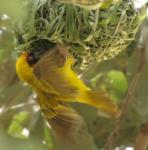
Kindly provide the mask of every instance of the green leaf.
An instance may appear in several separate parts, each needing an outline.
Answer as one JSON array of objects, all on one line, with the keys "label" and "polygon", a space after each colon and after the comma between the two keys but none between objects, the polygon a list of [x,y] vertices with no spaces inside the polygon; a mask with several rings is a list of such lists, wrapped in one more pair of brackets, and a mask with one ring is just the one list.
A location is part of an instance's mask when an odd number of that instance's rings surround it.
[{"label": "green leaf", "polygon": [[44,137],[45,143],[49,148],[53,148],[53,143],[51,133],[48,127],[46,126],[48,125],[44,125]]},{"label": "green leaf", "polygon": [[8,129],[8,134],[9,134],[14,137],[17,138],[23,139],[27,139],[29,136],[29,131],[26,127],[25,129],[25,124],[29,119],[30,117],[28,112],[23,111],[15,115],[14,116],[10,125]]},{"label": "green leaf", "polygon": [[120,5],[119,4],[118,2],[116,5],[111,7],[111,9],[110,13],[109,13],[111,17],[111,22],[110,20],[111,25],[117,25],[117,24],[119,20],[119,15],[118,17],[117,12],[118,10]]},{"label": "green leaf", "polygon": [[117,102],[121,100],[127,91],[128,87],[128,82],[126,77],[122,71],[114,70],[111,71],[107,73],[108,83],[107,82],[106,87],[108,87],[110,91],[110,94],[114,101],[115,100]]},{"label": "green leaf", "polygon": [[102,9],[106,9],[112,4],[113,0],[107,0],[109,1],[105,1],[100,8]]}]

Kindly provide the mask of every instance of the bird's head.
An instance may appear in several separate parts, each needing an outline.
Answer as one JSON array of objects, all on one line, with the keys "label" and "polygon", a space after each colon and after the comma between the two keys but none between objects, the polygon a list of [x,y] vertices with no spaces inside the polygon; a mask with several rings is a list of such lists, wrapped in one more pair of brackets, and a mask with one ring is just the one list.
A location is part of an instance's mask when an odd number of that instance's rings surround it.
[{"label": "bird's head", "polygon": [[33,67],[36,63],[38,60],[38,59],[35,55],[34,53],[24,52],[19,56],[19,57],[16,63],[16,71],[19,77],[23,80],[27,82],[27,81],[31,80],[31,79],[33,75]]}]

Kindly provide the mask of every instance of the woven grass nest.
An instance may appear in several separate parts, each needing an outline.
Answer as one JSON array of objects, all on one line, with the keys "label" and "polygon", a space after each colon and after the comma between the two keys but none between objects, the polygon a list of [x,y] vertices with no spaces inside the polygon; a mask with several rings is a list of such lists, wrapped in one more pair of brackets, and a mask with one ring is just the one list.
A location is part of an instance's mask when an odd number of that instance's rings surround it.
[{"label": "woven grass nest", "polygon": [[25,2],[25,7],[28,13],[26,14],[25,18],[23,18],[21,23],[17,23],[17,28],[15,25],[16,49],[18,50],[22,50],[26,49],[30,51],[34,48],[44,48],[45,44],[44,45],[44,40],[57,43],[62,43],[66,44],[70,46],[70,53],[72,53],[76,60],[76,66],[82,69],[87,67],[90,63],[95,61],[100,62],[114,57],[127,47],[130,42],[134,40],[136,33],[140,23],[138,18],[139,16],[135,10],[132,2],[128,0],[119,0],[115,2],[113,0],[109,0],[100,7],[94,10],[90,10],[71,4],[69,4],[53,0],[30,0]]}]

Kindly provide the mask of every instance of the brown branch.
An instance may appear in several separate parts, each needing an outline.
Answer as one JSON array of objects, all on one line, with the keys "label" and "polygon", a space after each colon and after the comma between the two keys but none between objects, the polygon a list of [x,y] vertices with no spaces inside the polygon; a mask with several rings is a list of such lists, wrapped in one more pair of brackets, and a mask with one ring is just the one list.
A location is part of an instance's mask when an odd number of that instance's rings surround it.
[{"label": "brown branch", "polygon": [[135,145],[135,150],[147,150],[148,144],[148,123],[143,123],[145,124],[142,124],[140,131],[136,138]]},{"label": "brown branch", "polygon": [[116,141],[118,136],[119,136],[120,131],[125,118],[126,118],[127,113],[130,106],[130,104],[133,100],[133,98],[135,94],[136,90],[141,74],[142,71],[144,66],[145,60],[144,62],[145,54],[145,50],[146,49],[142,48],[140,49],[139,50],[139,59],[136,71],[135,72],[129,87],[128,92],[124,100],[122,107],[120,116],[118,117],[116,125],[113,131],[108,138],[106,143],[104,147],[105,150],[112,150]]}]

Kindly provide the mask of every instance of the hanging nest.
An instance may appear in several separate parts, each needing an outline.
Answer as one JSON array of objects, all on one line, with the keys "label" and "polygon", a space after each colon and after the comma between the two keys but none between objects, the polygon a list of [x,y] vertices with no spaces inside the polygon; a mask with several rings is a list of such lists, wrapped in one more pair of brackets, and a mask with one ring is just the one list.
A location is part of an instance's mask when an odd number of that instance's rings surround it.
[{"label": "hanging nest", "polygon": [[53,0],[30,0],[25,3],[25,7],[27,8],[27,12],[26,16],[21,23],[17,23],[14,30],[16,39],[16,50],[22,50],[26,49],[30,51],[39,47],[39,50],[47,47],[47,41],[58,43],[62,43],[66,44],[70,46],[70,51],[76,59],[76,67],[83,68],[87,67],[90,63],[95,61],[100,62],[114,57],[127,47],[130,42],[134,40],[136,33],[140,23],[138,14],[135,10],[132,2],[128,0],[108,1],[98,8],[94,10],[88,10],[78,6],[70,4],[63,3]]}]

